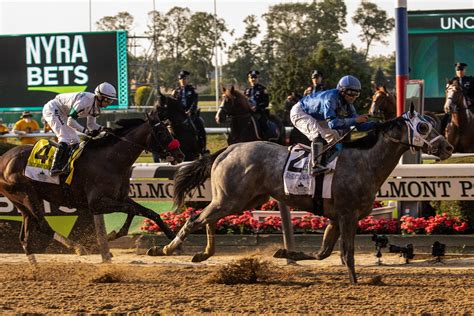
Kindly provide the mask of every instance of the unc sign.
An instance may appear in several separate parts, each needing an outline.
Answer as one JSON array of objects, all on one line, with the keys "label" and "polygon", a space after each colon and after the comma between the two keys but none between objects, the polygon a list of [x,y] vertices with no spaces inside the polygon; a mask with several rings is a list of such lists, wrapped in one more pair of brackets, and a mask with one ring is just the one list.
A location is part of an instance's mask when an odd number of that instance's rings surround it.
[{"label": "unc sign", "polygon": [[440,25],[443,30],[447,30],[466,29],[474,29],[474,19],[473,15],[468,17],[442,17],[440,20]]}]

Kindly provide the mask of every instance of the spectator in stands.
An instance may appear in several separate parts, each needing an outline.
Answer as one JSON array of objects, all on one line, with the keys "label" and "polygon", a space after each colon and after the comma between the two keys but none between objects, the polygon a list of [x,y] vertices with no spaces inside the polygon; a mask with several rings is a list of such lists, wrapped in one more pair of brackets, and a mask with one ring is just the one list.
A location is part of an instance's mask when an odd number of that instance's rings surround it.
[{"label": "spectator in stands", "polygon": [[198,105],[198,95],[195,91],[195,88],[190,84],[188,84],[188,77],[190,74],[187,70],[181,70],[178,75],[178,81],[179,85],[173,90],[172,95],[180,101],[184,110],[188,115],[197,134],[201,150],[201,154],[209,154],[209,150],[207,150],[206,142],[207,142],[206,134],[203,120],[200,116],[200,111]]},{"label": "spectator in stands", "polygon": [[44,133],[48,133],[53,132],[51,128],[44,118],[43,116],[41,119],[41,121],[43,125],[43,131]]},{"label": "spectator in stands", "polygon": [[[7,126],[3,124],[3,120],[4,119],[0,118],[0,135],[4,135],[9,133],[9,130]],[[7,142],[7,138],[0,138],[0,142],[4,142],[3,143]]]},{"label": "spectator in stands", "polygon": [[[31,133],[37,133],[40,131],[40,127],[37,121],[33,119],[33,115],[28,111],[24,111],[21,116],[21,119],[15,123],[12,132],[18,135],[25,135]],[[38,139],[34,137],[20,137],[21,144],[34,144]]]}]

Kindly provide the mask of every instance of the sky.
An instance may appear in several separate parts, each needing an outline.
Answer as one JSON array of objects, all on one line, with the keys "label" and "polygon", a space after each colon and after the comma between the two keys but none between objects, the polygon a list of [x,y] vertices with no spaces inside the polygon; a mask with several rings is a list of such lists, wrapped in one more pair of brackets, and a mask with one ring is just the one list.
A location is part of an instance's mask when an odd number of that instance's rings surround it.
[{"label": "sky", "polygon": [[[188,7],[192,12],[201,11],[214,12],[214,0],[127,0],[64,0],[60,1],[44,0],[0,0],[0,35],[66,32],[86,32],[90,30],[95,31],[95,22],[105,16],[115,15],[122,11],[128,11],[135,19],[135,26],[131,33],[142,36],[149,20],[147,13],[155,8],[161,12],[166,12],[174,6]],[[243,19],[252,13],[258,17],[267,12],[270,5],[287,2],[305,2],[301,0],[215,0],[217,11],[217,15],[225,20],[229,28],[235,30],[234,36],[226,35],[225,39],[228,45],[236,38],[242,35],[244,31]],[[474,0],[407,0],[407,10],[474,9]],[[347,10],[347,32],[341,36],[342,41],[345,46],[353,45],[364,49],[364,45],[358,37],[360,28],[352,23],[351,19],[361,0],[346,0]],[[388,55],[395,50],[395,34],[393,31],[387,38],[389,45],[376,43],[371,47],[369,55]],[[386,11],[389,17],[394,17],[396,0],[372,0],[382,9]],[[264,29],[264,23],[262,19],[259,24]]]}]

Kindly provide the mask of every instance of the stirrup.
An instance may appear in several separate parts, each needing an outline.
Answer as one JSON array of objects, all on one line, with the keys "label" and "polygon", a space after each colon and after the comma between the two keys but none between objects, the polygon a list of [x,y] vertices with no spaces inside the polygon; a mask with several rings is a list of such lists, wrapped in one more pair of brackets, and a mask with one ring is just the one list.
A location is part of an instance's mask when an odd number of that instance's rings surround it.
[{"label": "stirrup", "polygon": [[323,166],[319,164],[312,166],[311,170],[311,174],[314,176],[328,172],[330,169],[327,167]]}]

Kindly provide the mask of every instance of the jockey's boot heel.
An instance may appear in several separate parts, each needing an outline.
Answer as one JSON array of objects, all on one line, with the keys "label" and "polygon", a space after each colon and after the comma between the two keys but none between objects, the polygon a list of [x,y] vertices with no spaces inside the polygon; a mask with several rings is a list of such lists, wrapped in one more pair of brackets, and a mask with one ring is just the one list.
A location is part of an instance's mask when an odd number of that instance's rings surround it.
[{"label": "jockey's boot heel", "polygon": [[312,175],[316,175],[327,172],[330,169],[320,164],[322,163],[321,162],[321,156],[318,154],[322,151],[323,145],[321,142],[315,141],[313,140],[311,144],[311,152],[312,156],[311,167],[311,171]]},{"label": "jockey's boot heel", "polygon": [[53,176],[59,175],[64,173],[65,172],[64,167],[67,160],[68,152],[69,152],[68,148],[68,144],[64,142],[60,142],[58,147],[53,158],[53,161],[52,166],[50,171],[50,175]]}]

